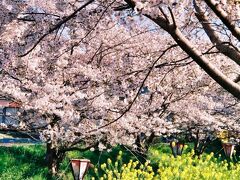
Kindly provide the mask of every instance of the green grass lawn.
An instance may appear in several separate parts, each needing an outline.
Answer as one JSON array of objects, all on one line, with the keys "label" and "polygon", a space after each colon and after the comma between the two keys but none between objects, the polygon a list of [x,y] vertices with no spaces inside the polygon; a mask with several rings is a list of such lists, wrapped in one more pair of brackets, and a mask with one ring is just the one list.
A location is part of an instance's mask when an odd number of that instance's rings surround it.
[{"label": "green grass lawn", "polygon": [[36,146],[28,145],[30,146],[22,146],[4,147],[0,147],[0,179],[6,180],[35,179],[44,179],[45,176],[46,178],[47,170],[46,165],[43,160],[44,158],[44,147],[40,145]]},{"label": "green grass lawn", "polygon": [[[41,145],[23,145],[21,146],[16,146],[8,147],[0,146],[0,180],[42,180],[49,179],[47,165],[45,159],[45,146]],[[143,163],[144,159],[140,156],[136,157],[126,148],[122,146],[114,147],[110,152],[88,151],[81,153],[77,151],[69,152],[67,153],[66,157],[60,166],[60,177],[56,179],[63,179],[72,180],[71,170],[69,162],[71,158],[83,158],[90,159],[92,164],[99,169],[101,164],[107,162],[107,158],[111,158],[113,162],[116,160],[118,152],[121,150],[123,153],[122,159],[123,163],[128,163],[130,159],[142,161]],[[159,160],[159,154],[171,154],[171,150],[168,144],[161,143],[163,144],[158,144],[151,147],[148,154],[148,158],[151,162],[152,165],[157,167]],[[216,153],[216,156],[223,152],[220,146],[216,145],[207,150],[208,153],[212,151]],[[86,178],[88,180],[94,175],[94,170],[90,169]],[[192,147],[192,144],[188,144],[188,147],[183,150],[185,154],[191,151]]]},{"label": "green grass lawn", "polygon": [[[45,157],[45,147],[42,145],[26,145],[22,146],[16,146],[8,147],[0,146],[0,180],[40,180],[49,179],[47,165],[44,159]],[[81,153],[76,151],[68,152],[66,157],[60,166],[60,179],[66,179],[70,180],[73,179],[72,176],[69,161],[72,158],[86,158],[91,160],[91,163],[95,165],[95,167],[99,167],[102,163],[106,162],[107,158],[111,158],[114,160],[120,149],[124,149],[119,147],[115,147],[111,152],[94,152],[88,151]],[[128,162],[130,158],[134,159],[133,155],[129,151],[125,150],[123,154],[123,162]],[[94,174],[93,169],[90,169],[88,173],[88,177],[85,178],[88,180]]]}]

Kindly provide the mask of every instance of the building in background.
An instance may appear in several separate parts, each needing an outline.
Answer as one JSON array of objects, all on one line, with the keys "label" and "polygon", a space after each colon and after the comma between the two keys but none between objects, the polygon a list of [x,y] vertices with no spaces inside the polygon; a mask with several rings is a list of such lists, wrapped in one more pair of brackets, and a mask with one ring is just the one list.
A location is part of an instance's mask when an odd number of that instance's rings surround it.
[{"label": "building in background", "polygon": [[15,126],[13,125],[18,125],[19,121],[18,120],[17,113],[19,109],[20,105],[20,104],[9,99],[4,97],[0,97],[0,123],[2,123],[8,126],[8,125]]}]

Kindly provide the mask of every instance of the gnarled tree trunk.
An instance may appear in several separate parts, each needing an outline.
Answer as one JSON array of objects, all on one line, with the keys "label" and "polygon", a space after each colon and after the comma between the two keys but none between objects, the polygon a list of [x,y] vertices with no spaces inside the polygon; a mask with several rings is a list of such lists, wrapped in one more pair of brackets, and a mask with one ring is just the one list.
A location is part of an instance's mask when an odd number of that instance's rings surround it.
[{"label": "gnarled tree trunk", "polygon": [[64,154],[65,153],[60,153],[56,148],[52,148],[51,143],[47,143],[46,159],[48,166],[49,173],[52,177],[57,176],[57,175],[59,169],[59,165],[62,160],[63,160]]}]

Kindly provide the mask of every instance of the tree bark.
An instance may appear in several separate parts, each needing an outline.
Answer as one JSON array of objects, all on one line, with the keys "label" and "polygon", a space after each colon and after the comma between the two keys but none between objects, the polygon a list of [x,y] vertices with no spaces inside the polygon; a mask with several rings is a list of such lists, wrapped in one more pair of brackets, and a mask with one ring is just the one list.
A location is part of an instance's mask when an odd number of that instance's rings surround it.
[{"label": "tree bark", "polygon": [[226,76],[206,58],[195,48],[192,45],[183,35],[179,30],[180,29],[176,29],[175,31],[170,32],[170,33],[179,46],[189,55],[190,55],[195,62],[211,77],[220,85],[234,96],[239,99],[240,99],[240,86],[236,83],[231,80]]},{"label": "tree bark", "polygon": [[230,41],[229,44],[220,40],[220,38],[212,27],[208,17],[206,16],[204,12],[197,4],[196,0],[193,1],[193,2],[196,12],[195,14],[200,23],[201,23],[204,30],[207,35],[212,43],[212,44],[216,45],[215,46],[219,51],[220,52],[231,59],[239,65],[240,65],[240,53],[234,45],[230,45]]},{"label": "tree bark", "polygon": [[51,177],[57,176],[59,168],[59,165],[63,158],[64,153],[59,153],[59,152],[56,148],[52,148],[51,145],[51,143],[47,143],[46,158],[46,159],[48,166],[49,173]]},{"label": "tree bark", "polygon": [[160,17],[159,17],[155,19],[147,15],[145,15],[149,18],[163,29],[169,33],[175,41],[181,48],[184,51],[202,68],[205,72],[221,86],[230,93],[237,98],[240,99],[240,87],[238,84],[231,80],[225,75],[207,59],[201,52],[197,50],[187,38],[183,35],[179,29],[172,24],[170,24],[164,19]]},{"label": "tree bark", "polygon": [[217,1],[213,0],[205,0],[205,2],[219,18],[224,24],[225,25],[226,25],[231,32],[233,36],[235,36],[239,41],[240,39],[240,28],[235,25],[234,21],[230,19],[230,18],[227,13],[223,10]]},{"label": "tree bark", "polygon": [[[194,47],[192,43],[187,39],[177,27],[175,23],[171,24],[168,19],[164,19],[166,18],[160,16],[156,17],[152,17],[148,14],[144,14],[145,16],[154,22],[164,30],[170,34],[175,41],[181,48],[184,51],[213,79],[221,86],[230,93],[237,98],[240,99],[240,85],[231,80],[225,75],[213,64],[198,50]],[[125,2],[127,2],[130,7],[134,8],[135,4],[134,1],[130,0],[125,0]]]}]

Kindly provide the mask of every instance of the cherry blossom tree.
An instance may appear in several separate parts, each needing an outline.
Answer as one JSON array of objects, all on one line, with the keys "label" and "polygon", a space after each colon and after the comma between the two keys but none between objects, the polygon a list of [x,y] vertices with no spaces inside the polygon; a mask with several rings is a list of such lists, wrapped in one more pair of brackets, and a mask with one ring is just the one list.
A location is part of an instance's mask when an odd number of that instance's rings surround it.
[{"label": "cherry blossom tree", "polygon": [[[228,95],[223,98],[217,94],[206,92],[201,91],[201,94],[195,93],[180,101],[176,104],[171,104],[172,107],[168,109],[171,113],[171,120],[178,132],[172,135],[177,139],[194,142],[194,146],[195,154],[199,156],[203,153],[207,146],[211,145],[212,142],[217,139],[219,133],[224,131],[231,132],[235,136],[233,140],[236,144],[239,140],[239,102],[233,100]],[[198,96],[197,98],[193,96]]]},{"label": "cherry blossom tree", "polygon": [[[198,1],[184,9],[185,1],[177,4],[167,1],[83,1],[67,0],[53,1],[10,1],[4,0],[0,6],[1,12],[0,44],[1,74],[0,88],[2,94],[8,95],[21,103],[22,110],[20,112],[21,130],[38,131],[47,145],[47,156],[51,173],[56,174],[58,166],[66,151],[77,149],[82,150],[93,148],[103,149],[119,144],[135,147],[138,134],[144,133],[147,137],[167,135],[183,131],[182,124],[187,127],[196,122],[195,118],[201,113],[200,122],[204,123],[208,121],[212,125],[214,130],[219,130],[223,123],[209,115],[204,108],[198,109],[204,105],[203,99],[209,102],[208,106],[213,106],[216,102],[211,99],[220,96],[230,102],[237,101],[225,92],[200,69],[202,68],[220,85],[239,99],[239,85],[230,79],[238,79],[239,68],[236,64],[239,56],[237,33],[238,29],[230,30],[223,34],[225,26],[218,32],[216,27],[207,27],[201,18],[206,18],[202,12],[206,10],[216,23],[218,14],[209,10],[210,5]],[[173,112],[179,117],[178,121],[166,121],[167,116]],[[203,95],[202,92],[209,92],[212,96]],[[222,74],[219,69],[227,73],[228,77]],[[229,8],[233,9],[238,8],[230,4]],[[215,38],[210,35],[212,31],[216,34]],[[231,124],[226,119],[226,123],[230,128]],[[230,29],[224,20],[220,19],[224,23]],[[224,100],[219,103],[224,106]],[[200,105],[194,107],[195,102]],[[235,10],[232,15],[235,19]],[[220,7],[225,10],[226,6]]]},{"label": "cherry blossom tree", "polygon": [[[216,49],[216,51],[225,55],[229,59],[227,60],[239,64],[239,41],[240,37],[239,20],[239,5],[238,1],[232,1],[228,3],[225,1],[205,0],[207,1],[183,1],[179,2],[167,1],[135,1],[127,0],[128,7],[133,8],[138,12],[154,22],[156,24],[170,34],[171,36],[181,48],[184,51],[212,78],[225,89],[238,98],[240,94],[240,88],[237,83],[239,78],[238,73],[235,75],[235,79],[231,79],[228,74],[224,74],[221,70],[211,62],[209,57],[204,55],[204,51],[211,51]],[[210,44],[206,44],[207,50],[198,46],[204,45],[202,39],[206,39],[206,36],[210,39]],[[203,31],[198,31],[200,24],[205,33],[200,33]],[[233,71],[236,71],[234,67]]]},{"label": "cherry blossom tree", "polygon": [[[155,121],[159,121],[159,129],[166,123],[159,118],[154,121],[150,118],[148,122],[150,128],[143,126],[147,121],[147,114],[159,114],[167,108],[160,108],[167,101],[172,89],[168,92],[163,92],[168,88],[163,85],[168,83],[165,79],[166,75],[176,68],[189,64],[190,60],[161,59],[177,47],[170,40],[168,44],[145,49],[150,43],[157,44],[158,35],[153,33],[154,29],[137,29],[133,31],[129,31],[130,26],[125,26],[121,20],[116,24],[112,23],[106,24],[106,20],[98,23],[96,28],[86,38],[84,25],[76,28],[71,32],[65,29],[61,34],[49,36],[30,53],[22,57],[17,57],[22,50],[16,43],[29,34],[32,29],[23,27],[23,32],[19,29],[11,28],[19,23],[23,26],[32,26],[31,22],[28,24],[14,21],[7,25],[2,37],[3,58],[1,80],[1,92],[15,98],[15,100],[21,102],[22,110],[20,117],[22,128],[30,131],[34,130],[40,132],[42,138],[47,144],[47,158],[53,174],[57,172],[58,166],[66,151],[77,149],[87,149],[94,147],[101,149],[108,145],[122,144],[131,146],[135,143],[136,135],[142,132],[149,133],[156,125]],[[159,74],[158,78],[154,78],[153,81],[147,81],[150,77],[155,77]],[[152,36],[151,43],[144,40]],[[171,98],[182,97],[179,93]],[[156,84],[162,84],[162,89],[158,88]],[[45,17],[45,14],[37,14],[37,16]],[[117,120],[119,120],[119,124],[114,124]],[[145,89],[150,92],[141,92]],[[89,29],[85,30],[89,34]],[[40,22],[43,19],[39,17]]]}]

